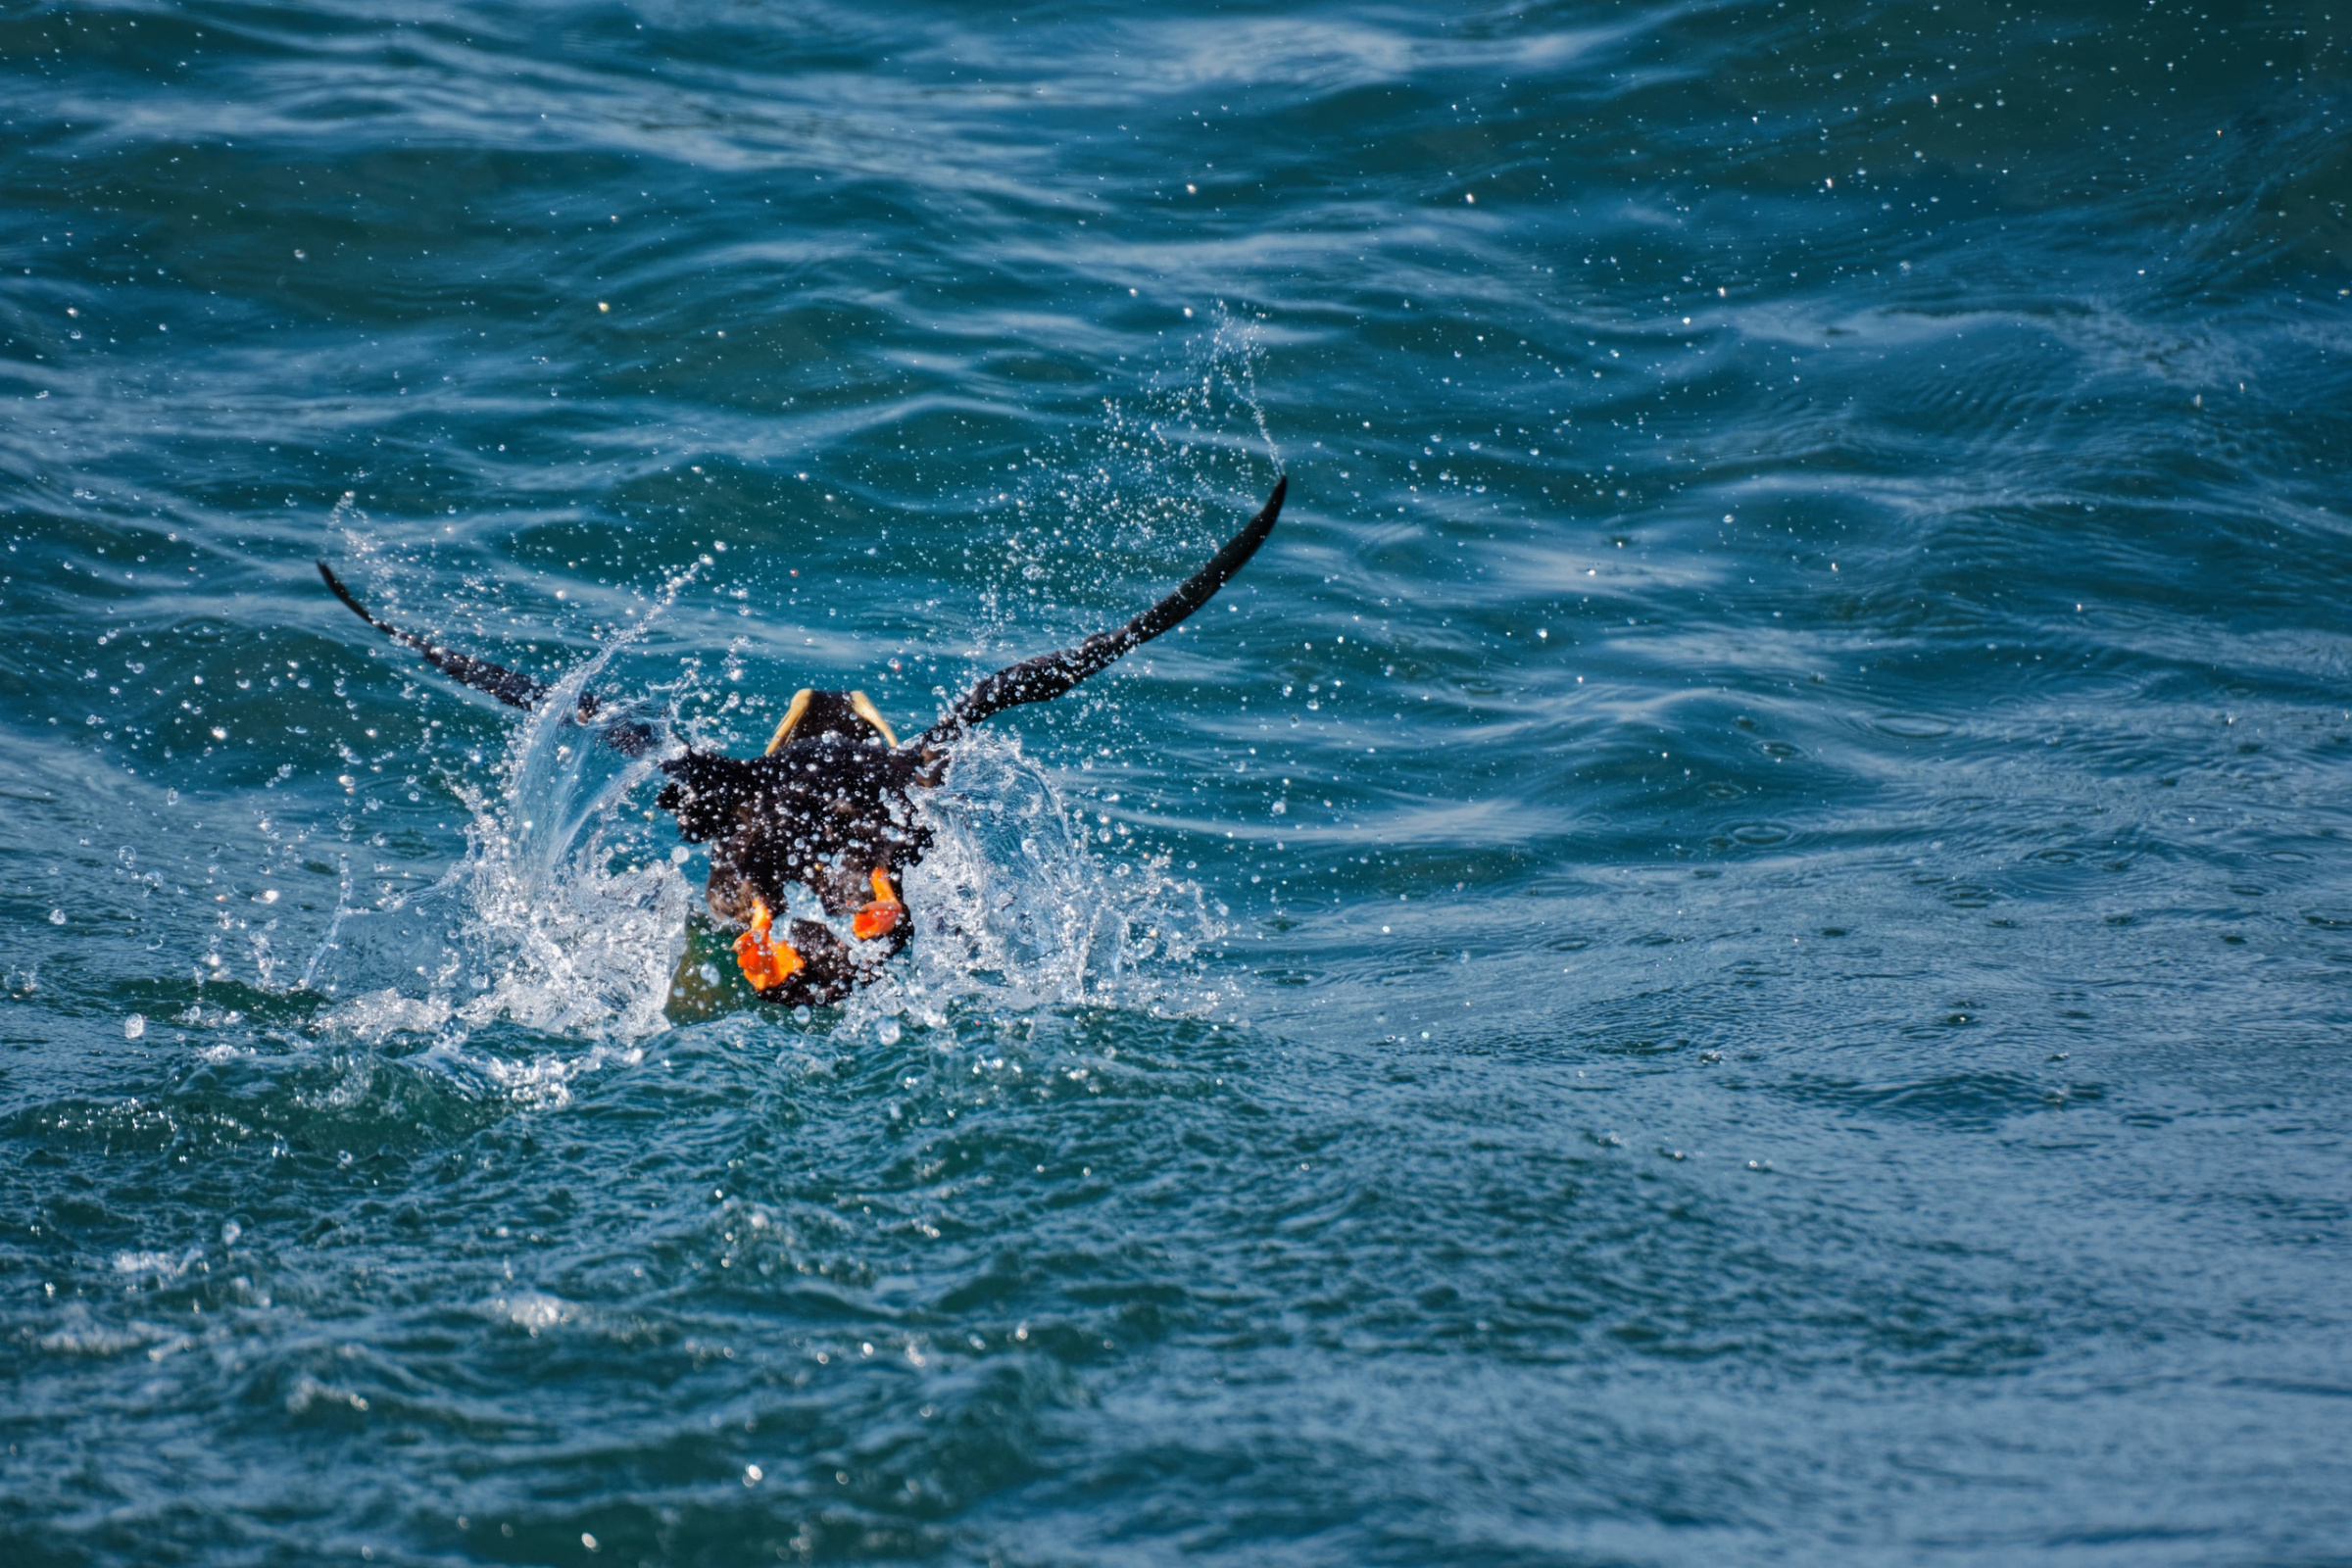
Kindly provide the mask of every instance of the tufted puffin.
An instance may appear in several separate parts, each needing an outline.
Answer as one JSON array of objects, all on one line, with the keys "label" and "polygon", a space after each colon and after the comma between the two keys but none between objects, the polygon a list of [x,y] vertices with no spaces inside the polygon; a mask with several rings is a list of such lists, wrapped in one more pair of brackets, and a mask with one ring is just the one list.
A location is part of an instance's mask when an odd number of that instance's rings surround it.
[{"label": "tufted puffin", "polygon": [[[1206,564],[1160,602],[1115,630],[1002,669],[979,682],[927,729],[905,744],[862,691],[797,691],[762,756],[749,760],[685,746],[657,763],[668,779],[658,798],[688,842],[710,845],[709,907],[719,921],[742,932],[732,945],[736,963],[763,1001],[790,1005],[834,1004],[874,978],[908,938],[903,880],[932,843],[930,831],[917,817],[909,792],[941,783],[956,747],[971,727],[1005,709],[1056,698],[1140,645],[1173,628],[1205,604],[1254,554],[1273,528],[1287,495],[1287,477],[1278,479],[1265,505]],[[362,619],[457,681],[518,709],[535,710],[551,692],[548,684],[381,621],[320,562],[318,568],[329,589]],[[583,691],[571,716],[628,757],[647,755],[660,743],[651,726],[611,716],[610,705]],[[850,940],[816,919],[794,919],[781,935],[773,925],[794,884],[813,892],[831,918],[850,917]]]}]

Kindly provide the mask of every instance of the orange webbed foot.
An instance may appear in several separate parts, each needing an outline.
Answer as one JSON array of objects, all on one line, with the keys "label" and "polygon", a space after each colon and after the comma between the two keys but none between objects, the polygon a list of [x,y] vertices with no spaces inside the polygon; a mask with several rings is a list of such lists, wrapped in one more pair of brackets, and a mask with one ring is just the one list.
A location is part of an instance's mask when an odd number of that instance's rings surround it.
[{"label": "orange webbed foot", "polygon": [[876,898],[859,908],[852,922],[853,933],[858,940],[869,940],[887,933],[896,927],[906,910],[892,888],[887,868],[877,867],[871,872],[870,881]]},{"label": "orange webbed foot", "polygon": [[762,901],[755,900],[755,910],[750,929],[736,939],[734,950],[738,963],[747,980],[757,989],[764,991],[781,984],[802,967],[804,961],[789,942],[771,942],[772,913]]}]

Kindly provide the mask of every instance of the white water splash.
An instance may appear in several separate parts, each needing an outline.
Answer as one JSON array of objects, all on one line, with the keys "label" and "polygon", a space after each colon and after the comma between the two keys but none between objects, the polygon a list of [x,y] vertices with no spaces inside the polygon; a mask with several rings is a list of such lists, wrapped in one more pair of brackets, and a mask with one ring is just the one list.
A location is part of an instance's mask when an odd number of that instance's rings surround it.
[{"label": "white water splash", "polygon": [[[623,815],[623,807],[655,771],[650,758],[623,759],[571,717],[580,695],[698,573],[692,567],[669,582],[656,610],[561,681],[512,739],[495,790],[460,788],[469,813],[466,854],[432,889],[363,909],[345,902],[304,974],[304,985],[350,1000],[320,1015],[323,1027],[374,1042],[396,1034],[440,1035],[437,1051],[458,1051],[469,1031],[503,1020],[539,1032],[601,1042],[636,1041],[663,1029],[669,977],[683,950],[693,893],[642,823]],[[463,1064],[522,1098],[548,1099],[589,1062],[538,1061],[520,1067],[497,1057],[466,1055]]]},{"label": "white water splash", "polygon": [[936,1028],[956,1006],[1024,1012],[1040,1006],[1102,1005],[1188,1012],[1213,1007],[1217,998],[1202,990],[1193,959],[1224,933],[1196,885],[1171,873],[1164,853],[1090,849],[1084,818],[1048,774],[1023,756],[1017,737],[983,730],[965,739],[944,788],[917,801],[936,837],[932,850],[906,879],[906,898],[916,925],[907,953],[881,982],[850,1003],[846,1022],[885,1021],[905,1013]]},{"label": "white water splash", "polygon": [[[361,907],[348,869],[342,902],[300,984],[338,1000],[316,1020],[322,1029],[375,1045],[403,1036],[432,1041],[423,1058],[520,1102],[562,1101],[578,1075],[639,1054],[635,1045],[667,1028],[671,981],[702,897],[670,855],[667,825],[645,823],[638,809],[656,777],[652,759],[624,760],[570,718],[578,698],[654,620],[652,613],[560,682],[514,734],[492,788],[459,787],[468,812],[466,853],[433,888]],[[1107,843],[1097,852],[1082,814],[1007,732],[981,732],[964,742],[946,789],[916,797],[937,844],[906,883],[916,925],[908,951],[878,983],[849,1002],[837,1022],[892,1036],[902,1015],[934,1027],[966,1004],[992,1013],[1083,1004],[1194,1013],[1217,1006],[1192,960],[1224,932],[1196,886],[1171,873],[1166,854]],[[537,1051],[524,1060],[471,1043],[476,1032],[499,1022],[589,1043],[591,1051]],[[695,575],[691,569],[666,586],[664,608]]]}]

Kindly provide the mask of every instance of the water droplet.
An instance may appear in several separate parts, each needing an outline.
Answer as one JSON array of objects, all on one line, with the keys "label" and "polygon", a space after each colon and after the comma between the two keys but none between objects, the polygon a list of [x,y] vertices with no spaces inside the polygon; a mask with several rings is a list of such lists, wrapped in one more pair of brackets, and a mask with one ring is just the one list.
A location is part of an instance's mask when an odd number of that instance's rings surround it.
[{"label": "water droplet", "polygon": [[49,917],[50,923],[59,926],[66,925],[68,916],[62,908],[53,908]]},{"label": "water droplet", "polygon": [[902,1037],[902,1027],[896,1019],[884,1019],[877,1028],[877,1037],[883,1046],[891,1046],[897,1044]]},{"label": "water droplet", "polygon": [[123,1035],[126,1040],[137,1040],[143,1037],[146,1030],[146,1020],[142,1014],[132,1013],[125,1018],[123,1025]]}]

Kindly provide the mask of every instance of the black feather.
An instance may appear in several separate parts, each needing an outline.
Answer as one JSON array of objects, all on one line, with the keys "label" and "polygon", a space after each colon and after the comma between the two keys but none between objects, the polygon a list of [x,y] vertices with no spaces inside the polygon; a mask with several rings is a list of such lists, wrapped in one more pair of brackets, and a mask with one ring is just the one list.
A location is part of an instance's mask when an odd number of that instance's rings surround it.
[{"label": "black feather", "polygon": [[1077,647],[1034,658],[990,675],[955,704],[946,717],[919,738],[918,745],[934,750],[949,746],[961,731],[1005,709],[1058,697],[1133,649],[1172,629],[1200,608],[1252,557],[1276,524],[1287,491],[1287,478],[1279,477],[1265,506],[1207,564],[1171,594],[1118,629],[1092,637]]},{"label": "black feather", "polygon": [[[528,711],[538,708],[552,688],[530,676],[456,651],[387,623],[369,612],[323,562],[318,562],[318,570],[335,596],[362,619],[396,643],[419,653],[426,661],[459,683],[491,696],[508,705]],[[638,723],[606,724],[599,738],[626,756],[637,757],[652,749],[655,737],[651,727]],[[592,693],[582,692],[575,709],[576,716],[583,724],[595,722],[605,707]]]}]

